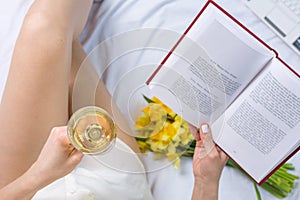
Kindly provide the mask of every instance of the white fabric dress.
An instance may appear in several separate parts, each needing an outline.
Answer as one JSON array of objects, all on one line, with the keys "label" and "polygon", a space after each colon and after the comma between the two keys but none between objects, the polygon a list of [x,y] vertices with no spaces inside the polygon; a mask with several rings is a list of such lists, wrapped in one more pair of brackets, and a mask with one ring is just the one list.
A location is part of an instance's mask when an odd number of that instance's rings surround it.
[{"label": "white fabric dress", "polygon": [[118,139],[117,138],[116,146],[110,151],[104,155],[95,157],[93,156],[85,155],[78,167],[72,172],[66,176],[54,182],[38,192],[33,199],[40,200],[59,200],[63,199],[70,200],[140,200],[149,200],[153,199],[148,185],[146,176],[144,172],[144,168],[142,163],[138,157],[125,143]]}]

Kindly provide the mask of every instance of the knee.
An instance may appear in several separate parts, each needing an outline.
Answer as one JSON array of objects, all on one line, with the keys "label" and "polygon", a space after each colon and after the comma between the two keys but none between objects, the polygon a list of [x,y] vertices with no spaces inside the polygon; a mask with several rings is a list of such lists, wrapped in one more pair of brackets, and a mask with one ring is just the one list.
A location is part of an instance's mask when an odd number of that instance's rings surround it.
[{"label": "knee", "polygon": [[45,54],[43,53],[47,52],[47,58],[57,58],[57,56],[61,56],[65,55],[66,49],[70,48],[72,44],[73,39],[72,38],[72,34],[70,34],[66,28],[59,24],[59,22],[56,23],[50,18],[46,15],[42,13],[38,12],[39,13],[32,13],[26,16],[25,18],[18,38],[19,42],[23,44],[26,48],[30,47],[40,49],[40,53]]},{"label": "knee", "polygon": [[[39,31],[52,33],[54,32],[57,34],[62,34],[69,37],[73,40],[77,39],[83,28],[87,19],[88,15],[86,12],[91,3],[84,3],[83,7],[77,6],[73,8],[69,5],[56,5],[55,3],[51,4],[44,3],[40,2],[35,2],[28,12],[25,18],[23,25],[26,29],[33,31],[37,30]],[[86,14],[79,14],[77,13],[82,11]],[[65,6],[67,10],[64,10]]]},{"label": "knee", "polygon": [[[29,12],[26,16],[23,23],[22,30],[23,35],[27,36],[32,38],[33,37],[38,35],[38,39],[39,38],[43,38],[41,40],[45,42],[47,41],[51,41],[51,39],[60,39],[58,40],[67,39],[70,35],[70,34],[67,26],[52,18],[51,15],[47,15],[47,13],[39,12]],[[33,38],[33,39],[37,39],[37,38]]]}]

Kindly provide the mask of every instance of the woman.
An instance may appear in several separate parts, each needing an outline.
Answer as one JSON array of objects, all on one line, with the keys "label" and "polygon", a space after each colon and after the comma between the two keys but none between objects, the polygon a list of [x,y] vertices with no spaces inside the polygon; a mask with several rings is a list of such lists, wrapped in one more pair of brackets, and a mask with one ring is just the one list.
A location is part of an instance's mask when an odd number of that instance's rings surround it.
[{"label": "woman", "polygon": [[[73,148],[66,139],[65,128],[54,128],[51,133],[52,127],[58,127],[66,124],[71,110],[72,83],[76,73],[85,56],[80,44],[77,39],[85,24],[93,0],[35,0],[26,16],[16,43],[9,74],[0,109],[0,134],[1,138],[0,145],[3,150],[0,154],[0,188],[10,197],[19,199],[15,191],[19,189],[22,198],[31,198],[35,192],[56,179],[67,174],[80,162],[82,155]],[[111,113],[110,96],[102,83],[100,83],[96,95],[96,104]],[[138,148],[133,138],[118,130],[118,137],[133,150],[138,153]],[[29,182],[33,185],[33,190],[28,191],[26,187]],[[53,154],[50,148],[55,148],[57,153]],[[65,168],[57,167],[64,163]],[[86,102],[82,102],[79,106],[84,106]],[[51,164],[44,164],[48,160]],[[50,137],[45,145],[50,132]]]}]

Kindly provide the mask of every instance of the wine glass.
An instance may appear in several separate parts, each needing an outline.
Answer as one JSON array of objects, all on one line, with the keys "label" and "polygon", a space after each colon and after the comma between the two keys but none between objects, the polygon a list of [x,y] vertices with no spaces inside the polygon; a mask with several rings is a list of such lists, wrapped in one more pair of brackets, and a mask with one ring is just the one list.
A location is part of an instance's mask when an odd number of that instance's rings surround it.
[{"label": "wine glass", "polygon": [[68,123],[67,127],[67,131],[69,139],[72,145],[78,150],[86,154],[92,155],[96,155],[104,153],[110,150],[115,144],[117,128],[115,123],[111,116],[104,109],[94,106],[88,106],[80,109],[75,112],[71,117]]}]

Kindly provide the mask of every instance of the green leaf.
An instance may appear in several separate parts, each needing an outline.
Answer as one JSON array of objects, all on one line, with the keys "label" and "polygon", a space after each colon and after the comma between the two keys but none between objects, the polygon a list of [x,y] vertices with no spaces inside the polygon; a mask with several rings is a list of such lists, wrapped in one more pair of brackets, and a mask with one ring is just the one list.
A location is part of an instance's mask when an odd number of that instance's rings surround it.
[{"label": "green leaf", "polygon": [[291,170],[295,170],[295,168],[292,163],[287,163],[283,164],[284,165],[280,168],[282,169]]},{"label": "green leaf", "polygon": [[272,185],[269,183],[268,182],[264,182],[261,186],[262,188],[270,193],[274,196],[281,199],[287,196],[288,195],[284,193],[274,185]]},{"label": "green leaf", "polygon": [[143,94],[143,98],[148,102],[146,103],[156,103],[156,102],[149,98],[144,95]]},{"label": "green leaf", "polygon": [[177,115],[177,114],[173,117],[167,113],[167,120],[171,123],[175,122],[175,118]]},{"label": "green leaf", "polygon": [[146,142],[148,138],[145,138],[135,137],[136,140],[142,142]]},{"label": "green leaf", "polygon": [[253,184],[255,189],[256,195],[258,200],[262,200],[261,195],[258,188],[256,183],[254,181]]}]

